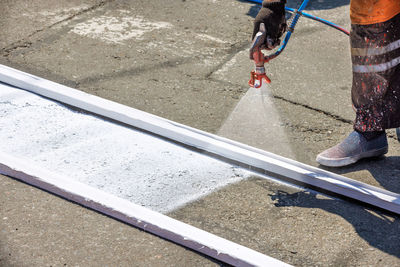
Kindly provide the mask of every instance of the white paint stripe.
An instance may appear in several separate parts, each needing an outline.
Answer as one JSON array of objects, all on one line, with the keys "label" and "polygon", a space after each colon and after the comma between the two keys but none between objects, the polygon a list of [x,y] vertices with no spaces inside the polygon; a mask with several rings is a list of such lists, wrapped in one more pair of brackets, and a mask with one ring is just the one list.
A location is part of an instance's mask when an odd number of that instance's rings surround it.
[{"label": "white paint stripe", "polygon": [[84,183],[159,212],[169,212],[187,203],[203,197],[231,183],[237,182],[250,176],[250,173],[240,168],[159,138],[139,130],[119,125],[91,115],[71,110],[63,105],[24,90],[0,83],[0,141],[0,151],[18,158],[27,158],[42,168]]},{"label": "white paint stripe", "polygon": [[280,261],[253,250],[194,227],[169,217],[132,203],[128,201],[81,183],[72,180],[36,167],[26,160],[15,158],[0,152],[0,173],[13,177],[68,199],[105,214],[172,241],[224,262],[237,266],[291,266]]},{"label": "white paint stripe", "polygon": [[392,51],[396,49],[400,48],[400,39],[398,40],[393,42],[383,47],[367,48],[351,48],[351,55],[354,56],[372,56],[381,55]]},{"label": "white paint stripe", "polygon": [[380,208],[400,214],[400,195],[395,193],[310,166],[264,151],[183,125],[101,98],[19,71],[0,64],[0,81],[59,101],[112,119],[165,137],[190,146],[201,149],[225,158],[245,164],[252,168],[256,168],[286,177],[299,182],[367,203]]},{"label": "white paint stripe", "polygon": [[368,73],[379,72],[383,72],[395,67],[400,64],[400,57],[397,57],[390,61],[385,63],[374,65],[353,65],[353,72],[358,73]]}]

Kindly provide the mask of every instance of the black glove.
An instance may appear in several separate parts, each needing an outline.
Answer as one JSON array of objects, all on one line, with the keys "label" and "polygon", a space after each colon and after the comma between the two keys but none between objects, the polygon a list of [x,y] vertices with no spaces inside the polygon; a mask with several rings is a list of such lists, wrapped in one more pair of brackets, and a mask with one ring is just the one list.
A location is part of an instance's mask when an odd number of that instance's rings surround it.
[{"label": "black glove", "polygon": [[258,14],[255,19],[254,24],[254,28],[252,37],[252,41],[259,30],[261,22],[265,24],[266,32],[266,37],[264,43],[261,48],[264,49],[272,49],[280,44],[280,38],[286,30],[285,6],[286,0],[264,0],[261,8]]}]

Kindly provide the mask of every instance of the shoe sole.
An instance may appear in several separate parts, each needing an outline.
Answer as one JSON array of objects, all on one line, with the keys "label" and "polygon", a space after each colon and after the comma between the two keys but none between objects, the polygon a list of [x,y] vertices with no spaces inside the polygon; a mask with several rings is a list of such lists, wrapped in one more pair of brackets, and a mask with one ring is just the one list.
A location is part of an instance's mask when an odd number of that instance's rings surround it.
[{"label": "shoe sole", "polygon": [[316,159],[317,162],[322,165],[329,167],[341,167],[349,165],[354,163],[363,158],[378,157],[383,155],[387,153],[388,151],[388,146],[385,147],[380,149],[365,152],[355,156],[351,157],[347,157],[338,159],[334,159],[328,158],[318,155]]}]

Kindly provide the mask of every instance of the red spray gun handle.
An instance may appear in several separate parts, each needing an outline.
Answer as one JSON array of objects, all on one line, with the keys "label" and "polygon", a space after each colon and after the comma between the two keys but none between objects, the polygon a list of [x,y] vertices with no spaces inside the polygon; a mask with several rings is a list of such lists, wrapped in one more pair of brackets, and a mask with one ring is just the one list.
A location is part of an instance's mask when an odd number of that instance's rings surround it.
[{"label": "red spray gun handle", "polygon": [[[262,85],[262,80],[265,80],[265,82],[270,83],[272,82],[266,74],[265,71],[264,63],[268,63],[269,59],[266,59],[264,55],[259,48],[254,51],[253,52],[253,58],[256,67],[255,70],[251,71],[251,77],[248,83],[252,87],[256,88],[260,88]],[[258,81],[258,83],[255,82]]]},{"label": "red spray gun handle", "polygon": [[[262,87],[262,80],[268,83],[271,83],[271,81],[265,72],[264,64],[268,62],[271,58],[267,58],[261,51],[261,47],[265,44],[264,43],[266,36],[265,26],[262,22],[260,25],[260,31],[258,32],[253,40],[250,50],[250,59],[254,60],[255,66],[255,70],[251,72],[251,77],[248,83],[251,87],[258,88]],[[255,82],[258,81],[258,83]]]}]

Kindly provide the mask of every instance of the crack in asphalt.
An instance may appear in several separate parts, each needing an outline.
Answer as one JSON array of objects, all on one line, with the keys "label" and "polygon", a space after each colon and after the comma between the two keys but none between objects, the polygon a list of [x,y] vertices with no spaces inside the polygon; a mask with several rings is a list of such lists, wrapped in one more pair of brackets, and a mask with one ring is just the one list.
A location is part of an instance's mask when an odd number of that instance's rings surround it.
[{"label": "crack in asphalt", "polygon": [[[280,100],[286,102],[290,104],[302,107],[319,113],[329,117],[337,121],[348,124],[353,125],[353,121],[351,120],[346,119],[342,117],[326,111],[316,108],[312,107],[308,105],[291,100],[285,98],[281,96],[273,95],[272,98]],[[310,131],[311,132],[320,133],[322,129],[322,131],[324,131],[323,129],[315,128],[303,128],[306,129],[304,132]],[[388,133],[387,132],[387,137],[389,138],[397,141],[398,139],[396,134]],[[300,128],[299,126],[293,125],[296,128]]]},{"label": "crack in asphalt", "polygon": [[78,16],[94,10],[103,6],[111,2],[116,1],[114,0],[102,0],[97,4],[82,10],[62,20],[56,22],[52,24],[41,29],[38,29],[22,39],[15,42],[5,47],[0,50],[0,54],[4,57],[9,57],[10,54],[14,51],[18,49],[25,49],[31,47],[34,43],[26,40],[34,36],[39,33],[70,20]]},{"label": "crack in asphalt", "polygon": [[275,95],[273,95],[273,98],[284,101],[285,102],[311,110],[325,115],[331,118],[344,123],[349,124],[353,124],[353,121],[348,119],[346,119],[338,115],[336,115],[332,113],[321,109],[315,108],[306,104],[305,104],[288,99],[285,98],[281,96]]}]

